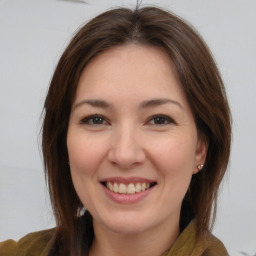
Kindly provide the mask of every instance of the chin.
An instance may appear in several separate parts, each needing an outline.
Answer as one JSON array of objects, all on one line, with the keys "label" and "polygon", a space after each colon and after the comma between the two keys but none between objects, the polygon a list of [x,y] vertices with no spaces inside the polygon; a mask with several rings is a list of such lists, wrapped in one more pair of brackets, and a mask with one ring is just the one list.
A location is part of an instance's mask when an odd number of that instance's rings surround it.
[{"label": "chin", "polygon": [[154,221],[152,218],[148,219],[145,215],[143,216],[138,216],[138,214],[137,213],[133,214],[129,213],[129,214],[118,213],[118,215],[114,215],[114,214],[109,218],[106,219],[101,222],[107,229],[115,233],[127,235],[132,234],[136,234],[149,230],[153,225]]},{"label": "chin", "polygon": [[114,223],[110,226],[111,225],[107,225],[110,227],[108,227],[112,232],[125,235],[131,235],[140,233],[147,230],[149,228],[144,225],[140,223],[134,222],[128,222],[124,223]]}]

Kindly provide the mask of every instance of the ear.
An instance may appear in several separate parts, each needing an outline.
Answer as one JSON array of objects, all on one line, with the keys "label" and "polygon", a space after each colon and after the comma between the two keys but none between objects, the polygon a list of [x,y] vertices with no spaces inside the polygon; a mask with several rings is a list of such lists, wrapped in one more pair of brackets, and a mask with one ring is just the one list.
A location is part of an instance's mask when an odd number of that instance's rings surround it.
[{"label": "ear", "polygon": [[208,149],[208,143],[205,139],[201,138],[198,138],[197,145],[196,144],[195,161],[194,160],[195,165],[193,170],[193,174],[194,174],[198,173],[201,169],[202,168],[197,168],[201,165],[204,165],[205,163],[206,158]]}]

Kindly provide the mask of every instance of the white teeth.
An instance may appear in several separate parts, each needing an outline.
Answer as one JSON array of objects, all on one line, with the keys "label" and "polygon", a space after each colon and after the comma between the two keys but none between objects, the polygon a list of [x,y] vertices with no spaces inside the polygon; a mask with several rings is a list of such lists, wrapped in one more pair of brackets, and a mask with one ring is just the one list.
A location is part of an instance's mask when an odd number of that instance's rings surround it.
[{"label": "white teeth", "polygon": [[121,183],[119,186],[118,192],[122,194],[126,194],[127,189],[126,185]]},{"label": "white teeth", "polygon": [[119,184],[115,182],[113,183],[110,182],[106,182],[106,187],[111,191],[116,193],[125,194],[133,194],[138,193],[150,188],[150,183],[144,183],[146,182],[140,183],[136,183],[136,185],[133,183],[128,184],[128,185],[121,183]]},{"label": "white teeth", "polygon": [[127,193],[130,194],[134,194],[135,192],[135,188],[134,184],[129,184],[127,188]]},{"label": "white teeth", "polygon": [[136,187],[135,189],[137,193],[140,192],[141,192],[141,185],[142,184],[138,183],[137,182]]},{"label": "white teeth", "polygon": [[107,182],[107,186],[112,192],[113,190],[113,186],[111,182]]},{"label": "white teeth", "polygon": [[116,193],[118,193],[119,190],[118,185],[117,183],[114,183],[113,187],[113,191]]}]

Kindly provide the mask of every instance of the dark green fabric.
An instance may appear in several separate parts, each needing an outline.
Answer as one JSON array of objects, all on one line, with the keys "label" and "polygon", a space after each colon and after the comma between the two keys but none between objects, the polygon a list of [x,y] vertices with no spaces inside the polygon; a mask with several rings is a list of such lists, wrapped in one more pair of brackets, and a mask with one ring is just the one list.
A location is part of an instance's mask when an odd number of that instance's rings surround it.
[{"label": "dark green fabric", "polygon": [[[196,238],[196,221],[194,220],[184,230],[170,249],[161,256],[229,256],[224,246],[221,241],[220,241],[210,233],[206,233],[202,239],[198,240]],[[5,241],[0,243],[0,256],[47,256],[53,243],[53,239],[54,229],[47,230],[31,233],[22,238],[17,242],[10,240]]]}]

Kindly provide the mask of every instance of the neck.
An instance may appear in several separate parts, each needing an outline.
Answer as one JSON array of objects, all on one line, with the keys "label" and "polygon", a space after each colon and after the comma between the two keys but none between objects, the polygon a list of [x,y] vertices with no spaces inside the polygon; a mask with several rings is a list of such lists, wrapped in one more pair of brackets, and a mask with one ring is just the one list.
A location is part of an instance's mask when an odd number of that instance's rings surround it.
[{"label": "neck", "polygon": [[129,234],[122,234],[114,232],[108,229],[102,227],[94,222],[94,229],[95,237],[92,245],[90,251],[90,256],[102,256],[100,255],[109,256],[136,256],[140,255],[151,256],[161,255],[171,247],[177,238],[180,232],[178,220],[175,224],[169,223],[171,225],[166,225],[166,223],[155,228],[141,232],[137,233]]}]

